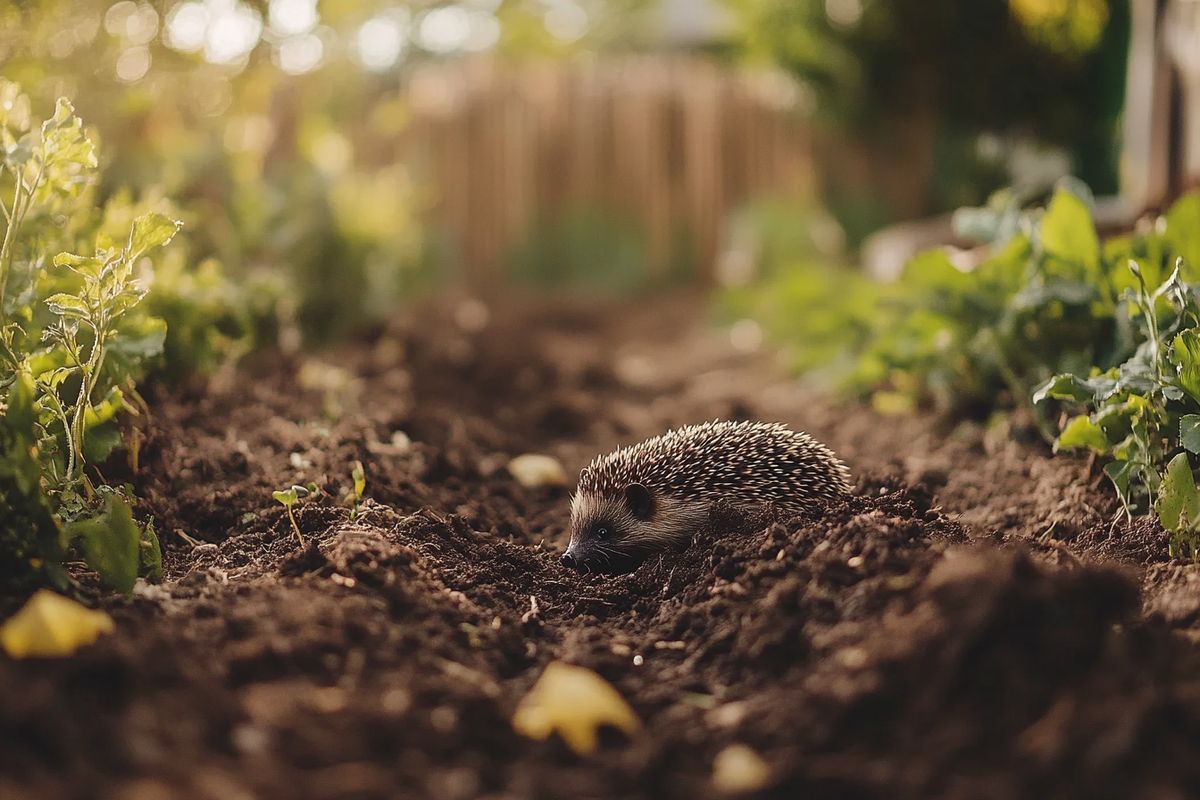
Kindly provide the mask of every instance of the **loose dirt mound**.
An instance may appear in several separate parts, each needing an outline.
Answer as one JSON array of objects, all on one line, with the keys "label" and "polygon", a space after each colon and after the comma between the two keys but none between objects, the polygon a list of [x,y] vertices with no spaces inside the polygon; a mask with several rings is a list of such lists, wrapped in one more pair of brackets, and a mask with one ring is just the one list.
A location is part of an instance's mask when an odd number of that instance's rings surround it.
[{"label": "loose dirt mound", "polygon": [[[770,796],[874,798],[1189,797],[1200,789],[1194,746],[1200,735],[1200,655],[1189,634],[1200,618],[1200,576],[1165,559],[1161,530],[1112,522],[1114,507],[1077,462],[1049,460],[1030,446],[994,444],[980,431],[941,432],[927,420],[883,420],[864,409],[828,403],[782,379],[766,358],[738,355],[685,321],[692,308],[671,306],[630,315],[575,308],[499,319],[480,334],[429,332],[418,321],[344,354],[342,371],[277,363],[196,395],[160,395],[133,481],[168,544],[168,580],[127,599],[104,597],[119,632],[66,662],[0,662],[0,797],[237,798],[709,797],[713,757],[731,743],[751,745],[771,767]],[[846,455],[860,477],[854,498],[802,517],[781,518],[720,507],[686,547],[651,559],[627,576],[577,575],[556,562],[567,520],[566,489],[523,489],[504,470],[509,457],[525,451],[549,452],[575,470],[598,450],[714,416],[782,419],[810,430]],[[612,682],[644,721],[645,731],[630,740],[610,731],[595,757],[577,758],[560,741],[531,742],[512,732],[512,711],[547,663],[557,658],[590,667]],[[312,481],[324,491],[298,508],[302,547],[269,490]],[[353,518],[342,499],[355,458],[366,463],[369,500]]]}]

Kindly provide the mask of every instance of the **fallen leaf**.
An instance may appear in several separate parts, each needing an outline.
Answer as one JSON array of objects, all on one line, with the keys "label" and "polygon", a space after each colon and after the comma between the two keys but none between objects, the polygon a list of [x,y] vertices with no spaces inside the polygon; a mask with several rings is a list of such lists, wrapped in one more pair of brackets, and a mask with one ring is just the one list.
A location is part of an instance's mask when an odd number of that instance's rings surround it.
[{"label": "fallen leaf", "polygon": [[610,683],[591,670],[561,662],[551,662],[537,682],[519,704],[513,719],[514,729],[520,734],[543,741],[556,731],[577,755],[588,755],[595,751],[598,743],[598,729],[605,724],[631,735],[640,730],[641,724],[635,713]]},{"label": "fallen leaf", "polygon": [[112,619],[105,612],[89,609],[74,601],[45,589],[36,592],[20,611],[0,626],[0,645],[11,658],[42,657],[62,657],[72,655],[80,648],[96,641],[100,635],[113,632],[114,627]]},{"label": "fallen leaf", "polygon": [[766,787],[770,778],[770,768],[754,750],[744,744],[735,744],[726,747],[715,756],[713,763],[713,784],[719,791],[729,794],[742,794],[754,792]]},{"label": "fallen leaf", "polygon": [[567,482],[566,473],[560,462],[551,456],[540,454],[522,454],[510,460],[507,466],[509,473],[523,486],[527,488],[535,488],[549,486],[564,486]]}]

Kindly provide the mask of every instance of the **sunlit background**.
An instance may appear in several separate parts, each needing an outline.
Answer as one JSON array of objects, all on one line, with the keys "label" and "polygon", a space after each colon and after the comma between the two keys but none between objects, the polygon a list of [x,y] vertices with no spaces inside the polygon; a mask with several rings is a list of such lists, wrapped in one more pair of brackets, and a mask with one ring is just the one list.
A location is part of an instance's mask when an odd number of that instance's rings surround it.
[{"label": "sunlit background", "polygon": [[451,3],[374,0],[181,0],[21,0],[0,10],[0,62],[43,111],[59,96],[69,97],[102,144],[102,179],[95,198],[170,208],[188,224],[161,271],[231,282],[282,313],[313,340],[329,340],[441,286],[483,293],[518,287],[619,291],[676,283],[746,283],[800,257],[860,263],[886,276],[922,245],[954,238],[945,215],[1009,185],[1032,197],[1068,174],[1090,187],[1112,225],[1129,224],[1142,210],[1162,203],[1197,174],[1196,88],[1200,69],[1195,1],[1050,0],[465,0]]}]

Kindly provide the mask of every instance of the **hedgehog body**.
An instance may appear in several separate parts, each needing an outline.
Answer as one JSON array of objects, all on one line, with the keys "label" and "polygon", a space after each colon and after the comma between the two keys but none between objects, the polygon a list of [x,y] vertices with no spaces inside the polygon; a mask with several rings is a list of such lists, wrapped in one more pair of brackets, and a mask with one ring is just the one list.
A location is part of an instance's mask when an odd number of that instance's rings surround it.
[{"label": "hedgehog body", "polygon": [[711,501],[722,499],[739,506],[771,504],[786,512],[798,512],[849,492],[849,470],[830,450],[807,434],[776,423],[716,421],[686,426],[594,459],[581,473],[578,489],[572,499],[572,537],[562,562],[578,568],[606,567],[618,560],[651,552],[687,538],[706,519]]}]

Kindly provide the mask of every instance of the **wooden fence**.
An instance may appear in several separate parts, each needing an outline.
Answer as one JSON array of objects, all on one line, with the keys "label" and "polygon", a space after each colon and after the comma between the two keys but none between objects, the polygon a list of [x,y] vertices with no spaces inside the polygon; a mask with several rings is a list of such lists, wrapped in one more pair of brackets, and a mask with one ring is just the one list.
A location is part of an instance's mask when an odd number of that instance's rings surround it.
[{"label": "wooden fence", "polygon": [[492,60],[471,60],[420,67],[404,86],[414,115],[404,141],[408,157],[426,169],[428,182],[437,192],[432,222],[449,237],[453,255],[471,284],[484,287],[502,282],[512,249],[536,235],[539,226],[570,209],[597,209],[635,222],[647,248],[646,268],[658,279],[679,262],[681,246],[686,246],[697,279],[709,279],[725,238],[729,212],[751,197],[810,189],[812,168],[808,136],[791,108],[793,87],[782,75],[744,75],[696,58],[646,56],[591,63],[506,64]]}]

